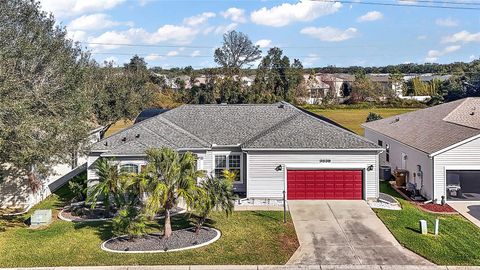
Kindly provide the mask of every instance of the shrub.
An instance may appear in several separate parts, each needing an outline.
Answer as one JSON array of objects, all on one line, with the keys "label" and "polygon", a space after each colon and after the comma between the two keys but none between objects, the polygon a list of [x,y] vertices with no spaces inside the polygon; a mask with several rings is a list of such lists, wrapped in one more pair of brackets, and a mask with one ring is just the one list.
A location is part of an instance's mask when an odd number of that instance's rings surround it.
[{"label": "shrub", "polygon": [[197,197],[194,207],[196,233],[198,233],[210,214],[214,210],[219,210],[224,211],[227,216],[231,214],[234,208],[234,203],[236,199],[236,196],[233,191],[233,182],[236,178],[236,173],[224,169],[222,178],[212,177],[207,177],[199,184],[202,190]]},{"label": "shrub", "polygon": [[126,235],[131,239],[133,238],[142,236],[146,234],[146,218],[144,214],[140,212],[138,208],[132,206],[128,206],[123,208],[119,210],[118,214],[113,220],[113,228],[112,232],[117,236]]},{"label": "shrub", "polygon": [[384,118],[382,116],[378,114],[373,112],[369,112],[369,113],[366,119],[366,122],[369,122],[379,120]]}]

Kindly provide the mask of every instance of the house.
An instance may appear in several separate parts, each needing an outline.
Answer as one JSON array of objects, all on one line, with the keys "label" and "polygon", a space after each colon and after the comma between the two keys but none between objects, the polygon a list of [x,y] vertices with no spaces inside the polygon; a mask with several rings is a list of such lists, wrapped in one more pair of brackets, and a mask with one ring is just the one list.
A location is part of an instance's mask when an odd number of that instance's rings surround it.
[{"label": "house", "polygon": [[218,177],[224,169],[235,171],[238,177],[234,185],[234,190],[241,195],[251,198],[282,198],[284,190],[288,199],[373,199],[378,197],[379,188],[378,173],[378,155],[382,148],[371,142],[337,125],[331,121],[304,111],[288,103],[281,102],[273,104],[255,104],[233,105],[224,104],[204,105],[184,105],[143,121],[98,142],[92,146],[88,159],[88,181],[95,182],[98,178],[95,169],[95,161],[101,157],[112,158],[123,171],[138,172],[146,165],[145,151],[150,148],[170,147],[180,152],[190,151],[197,155],[197,168]]},{"label": "house", "polygon": [[395,169],[404,169],[408,171],[408,182],[422,195],[428,199],[440,203],[443,198],[447,200],[480,200],[480,98],[467,98],[448,103],[364,124],[366,138],[377,143],[387,150],[379,156],[381,165],[388,165]]},{"label": "house", "polygon": [[303,81],[305,88],[308,93],[308,97],[304,100],[308,104],[321,104],[323,100],[330,92],[330,85],[329,85],[321,80],[320,77],[312,74],[304,74],[303,77]]},{"label": "house", "polygon": [[[41,189],[33,193],[28,186],[28,181],[26,177],[10,176],[4,177],[0,189],[0,208],[14,207],[17,208],[23,207],[28,209],[32,206],[38,203],[78,174],[86,170],[87,164],[87,155],[82,149],[72,158],[71,162],[59,163],[51,168],[51,172],[47,175],[39,175],[38,178],[42,183]],[[91,130],[88,136],[87,143],[89,145],[99,141],[101,132],[103,129],[103,125]],[[87,145],[84,145],[85,149]]]},{"label": "house", "polygon": [[378,84],[383,90],[388,91],[393,95],[397,97],[401,97],[403,94],[403,82],[395,82],[391,80],[390,75],[390,74],[386,73],[388,74],[369,74],[367,75],[369,79],[373,82]]}]

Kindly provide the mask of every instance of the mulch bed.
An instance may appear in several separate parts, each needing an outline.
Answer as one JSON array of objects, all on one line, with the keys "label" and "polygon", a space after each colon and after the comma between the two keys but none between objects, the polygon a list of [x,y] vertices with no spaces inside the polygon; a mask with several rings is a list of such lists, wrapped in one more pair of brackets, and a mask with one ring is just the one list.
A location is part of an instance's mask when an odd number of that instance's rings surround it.
[{"label": "mulch bed", "polygon": [[430,213],[441,214],[459,214],[457,211],[447,204],[444,205],[432,203],[425,204],[424,201],[414,201],[411,199],[412,193],[408,191],[403,187],[398,187],[393,183],[391,181],[391,186],[403,197],[408,201],[413,204],[417,206],[417,208]]},{"label": "mulch bed", "polygon": [[[105,212],[104,208],[100,205],[93,209],[87,206],[80,204],[73,204],[65,208],[59,215],[64,218],[68,219],[74,222],[83,222],[103,220],[110,219],[115,216],[116,212],[115,211],[111,213],[107,216],[105,216]],[[182,213],[186,210],[180,207],[176,207],[171,210],[171,216]],[[163,218],[163,214],[155,217],[155,219]]]},{"label": "mulch bed", "polygon": [[163,238],[161,233],[155,233],[149,234],[143,237],[129,239],[125,237],[114,238],[109,240],[104,243],[104,247],[111,250],[124,252],[155,251],[166,251],[190,247],[202,244],[214,239],[217,236],[218,232],[210,228],[206,228],[204,227],[196,234],[193,228],[182,230],[173,231],[171,237],[167,239]]},{"label": "mulch bed", "polygon": [[448,213],[457,214],[457,211],[454,209],[449,205],[448,204],[442,205],[430,203],[429,204],[417,203],[417,207],[418,206],[424,210],[435,213]]},{"label": "mulch bed", "polygon": [[70,211],[70,209],[66,209],[61,213],[62,217],[69,219],[75,222],[79,222],[91,220],[99,220],[113,217],[110,215],[109,217],[105,217],[105,210],[101,208],[90,209],[89,207],[85,207],[80,211]]}]

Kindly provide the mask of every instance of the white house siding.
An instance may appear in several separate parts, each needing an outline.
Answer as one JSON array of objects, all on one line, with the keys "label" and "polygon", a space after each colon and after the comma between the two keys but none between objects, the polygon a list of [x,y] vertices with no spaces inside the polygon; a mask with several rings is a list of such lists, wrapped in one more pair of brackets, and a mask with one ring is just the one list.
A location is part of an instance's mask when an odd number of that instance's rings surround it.
[{"label": "white house siding", "polygon": [[[378,198],[379,186],[378,157],[377,152],[343,151],[305,152],[307,151],[248,151],[248,159],[247,170],[248,174],[247,197],[252,198],[282,198],[285,187],[285,168],[280,171],[274,170],[278,165],[287,166],[303,164],[312,169],[339,169],[339,165],[346,169],[362,168],[364,169],[373,164],[373,170],[369,171],[365,170],[364,186],[366,199]],[[331,160],[327,163],[321,163],[320,160]]]},{"label": "white house siding", "polygon": [[473,170],[475,169],[480,170],[480,138],[466,143],[447,151],[437,155],[434,158],[434,168],[435,198],[440,203],[441,196],[445,196],[445,185],[446,178],[445,171],[455,169],[468,169]]},{"label": "white house siding", "polygon": [[[87,157],[82,150],[77,155],[75,163],[78,167],[72,168],[73,162],[60,163],[51,167],[51,173],[47,175],[40,175],[39,178],[42,182],[42,188],[35,193],[32,193],[28,186],[28,182],[26,177],[14,177],[10,176],[5,178],[3,183],[0,186],[0,208],[15,206],[14,207],[24,206],[26,207],[35,205],[44,199],[57,189],[66,183],[75,175],[84,170]],[[89,144],[99,141],[100,127],[90,133],[87,144],[83,148],[87,148]]]},{"label": "white house siding", "polygon": [[403,144],[395,140],[367,128],[365,131],[365,137],[373,142],[377,143],[380,139],[383,143],[383,148],[386,148],[387,144],[389,145],[390,162],[386,162],[386,151],[380,154],[379,158],[380,160],[380,165],[387,165],[391,167],[392,171],[397,168],[402,169],[402,153],[407,154],[407,159],[405,162],[405,169],[409,171],[409,181],[413,183],[416,182],[419,187],[421,184],[421,180],[418,176],[414,181],[413,173],[417,173],[417,165],[421,166],[423,174],[423,187],[421,190],[422,195],[429,199],[433,199],[433,187],[432,160],[428,155],[428,154]]},{"label": "white house siding", "polygon": [[[238,153],[242,155],[242,183],[234,183],[234,190],[237,192],[246,192],[246,175],[244,167],[246,161],[241,150],[237,149],[231,150],[221,150],[198,152],[193,151],[198,157],[197,166],[198,170],[203,170],[209,175],[213,175],[214,167],[214,162],[215,154],[223,154],[227,153],[232,152]],[[94,168],[94,162],[99,158],[101,153],[91,153],[88,159],[87,167],[88,171],[87,176],[90,185],[94,184],[98,178],[98,177]],[[147,163],[145,157],[135,157],[112,157],[113,161],[118,163],[118,165],[129,164],[143,165]]]}]

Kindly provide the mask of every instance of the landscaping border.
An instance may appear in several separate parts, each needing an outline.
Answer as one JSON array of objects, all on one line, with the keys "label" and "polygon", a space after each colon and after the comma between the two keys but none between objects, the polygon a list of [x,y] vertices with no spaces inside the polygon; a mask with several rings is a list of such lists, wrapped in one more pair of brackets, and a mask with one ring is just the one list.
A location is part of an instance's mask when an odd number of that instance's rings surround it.
[{"label": "landscaping border", "polygon": [[391,180],[389,183],[392,188],[409,203],[415,206],[416,208],[421,210],[422,211],[433,214],[446,215],[460,215],[460,213],[456,211],[457,212],[437,212],[426,209],[422,207],[417,203],[410,198],[401,191],[398,188]]},{"label": "landscaping border", "polygon": [[[62,209],[57,215],[59,219],[64,221],[71,222],[79,223],[82,222],[95,222],[111,220],[112,218],[91,219],[77,220],[70,219],[63,216],[62,213],[63,213],[65,209]],[[186,209],[182,209],[181,211],[171,214],[171,216],[174,216],[180,214],[186,213],[187,211]],[[164,218],[164,216],[160,216],[158,217],[154,217],[155,220],[159,220]]]},{"label": "landscaping border", "polygon": [[[124,237],[125,237],[125,235],[112,238],[109,239],[105,241],[101,244],[101,249],[107,252],[118,253],[132,254],[153,253],[162,253],[171,252],[182,251],[186,250],[199,248],[205,246],[206,246],[215,242],[222,236],[221,232],[217,229],[209,227],[209,229],[214,230],[217,234],[214,238],[206,242],[197,245],[181,248],[166,250],[161,250],[139,251],[125,251],[113,250],[106,247],[105,244],[109,241]],[[192,229],[194,227],[189,227],[191,228],[187,228],[180,230],[180,231]]]}]

